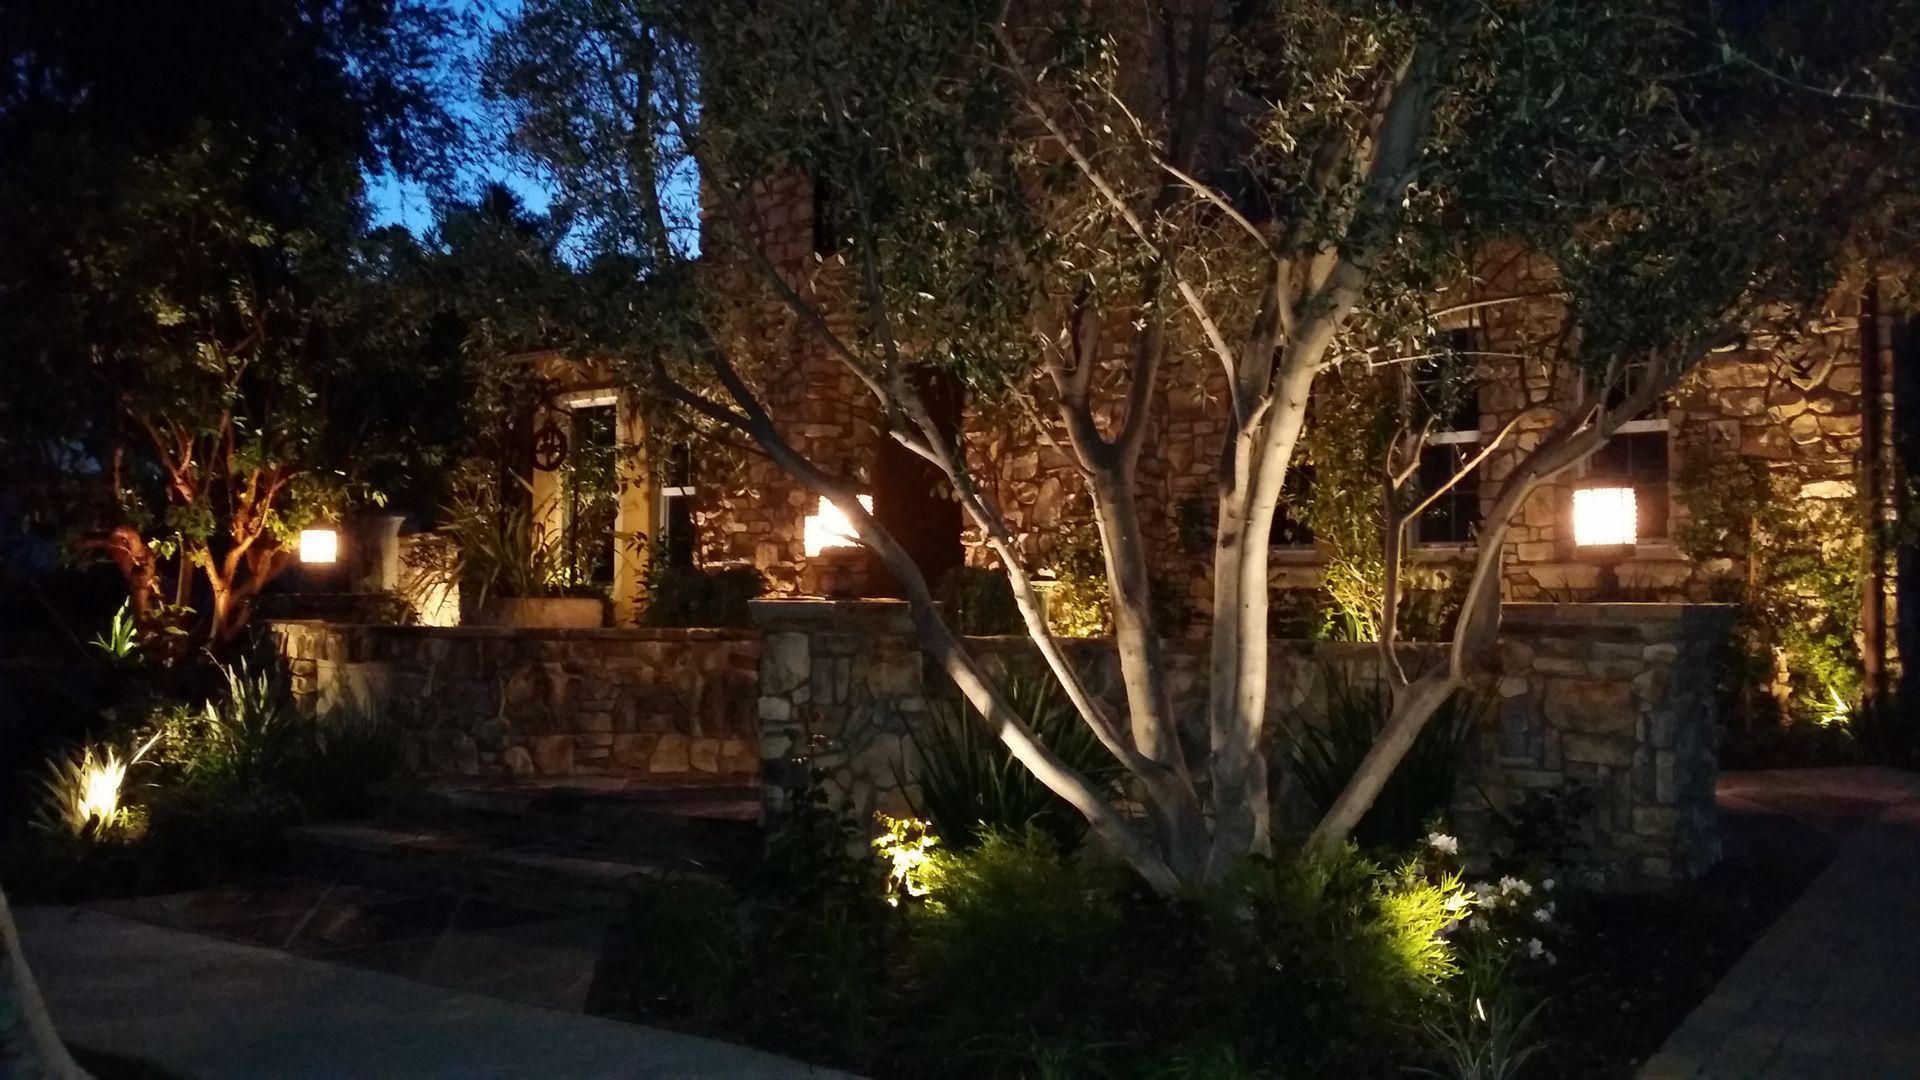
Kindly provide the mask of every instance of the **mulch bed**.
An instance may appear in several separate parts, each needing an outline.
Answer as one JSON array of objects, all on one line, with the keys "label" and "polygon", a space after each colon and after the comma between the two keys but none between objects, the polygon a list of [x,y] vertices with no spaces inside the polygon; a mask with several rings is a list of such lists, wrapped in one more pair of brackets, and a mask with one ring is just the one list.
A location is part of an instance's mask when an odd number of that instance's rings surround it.
[{"label": "mulch bed", "polygon": [[1789,908],[1832,857],[1838,845],[1834,836],[1782,816],[1726,814],[1721,818],[1727,857],[1706,877],[1667,894],[1588,897],[1567,913],[1568,933],[1558,946],[1560,960],[1544,988],[1549,997],[1539,1020],[1544,1047],[1530,1064],[1529,1075],[1568,1080],[1631,1077],[1744,953]]}]

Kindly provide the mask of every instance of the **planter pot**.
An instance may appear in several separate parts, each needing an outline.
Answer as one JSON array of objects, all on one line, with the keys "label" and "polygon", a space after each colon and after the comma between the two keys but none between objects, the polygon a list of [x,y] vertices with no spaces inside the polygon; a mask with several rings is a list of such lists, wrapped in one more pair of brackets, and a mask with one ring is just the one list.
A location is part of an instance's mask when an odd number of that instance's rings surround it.
[{"label": "planter pot", "polygon": [[519,598],[494,597],[486,599],[471,621],[472,625],[520,628],[567,629],[601,628],[605,620],[605,601],[595,598]]}]

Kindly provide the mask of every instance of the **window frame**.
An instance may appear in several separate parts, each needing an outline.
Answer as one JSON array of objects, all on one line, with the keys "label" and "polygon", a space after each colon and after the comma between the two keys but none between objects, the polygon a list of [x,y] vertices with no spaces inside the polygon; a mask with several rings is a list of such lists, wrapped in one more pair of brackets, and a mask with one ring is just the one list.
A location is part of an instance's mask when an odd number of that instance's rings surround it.
[{"label": "window frame", "polygon": [[[1479,363],[1475,357],[1478,329],[1470,325],[1448,329],[1447,334],[1465,333],[1473,336],[1466,349],[1450,343],[1449,352],[1459,357],[1468,371],[1472,388],[1473,414],[1476,423],[1473,428],[1453,427],[1427,433],[1419,452],[1423,460],[1428,452],[1447,447],[1478,447],[1485,443],[1484,411],[1480,401],[1483,385]],[[1479,504],[1479,472],[1477,468],[1449,492],[1447,497],[1458,498],[1472,494],[1473,514],[1465,538],[1427,539],[1423,534],[1423,525],[1439,506],[1431,507],[1412,521],[1412,549],[1440,552],[1456,552],[1471,548],[1475,542],[1473,535],[1481,523],[1483,509]],[[1416,399],[1420,400],[1418,372],[1414,374]],[[1459,453],[1463,458],[1469,455],[1464,450]],[[1450,421],[1454,417],[1436,418]]]}]

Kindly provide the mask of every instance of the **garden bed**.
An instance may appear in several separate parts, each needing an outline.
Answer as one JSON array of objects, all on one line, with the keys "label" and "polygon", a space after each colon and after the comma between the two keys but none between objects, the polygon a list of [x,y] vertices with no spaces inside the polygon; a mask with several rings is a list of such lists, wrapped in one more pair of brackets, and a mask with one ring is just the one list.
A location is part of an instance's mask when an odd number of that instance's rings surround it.
[{"label": "garden bed", "polygon": [[1545,1045],[1534,1064],[1533,1075],[1576,1080],[1628,1077],[1653,1054],[1755,941],[1787,910],[1832,858],[1838,845],[1833,834],[1777,815],[1723,813],[1721,829],[1728,856],[1704,878],[1664,893],[1589,897],[1571,913],[1560,964],[1547,982],[1541,1034]]}]

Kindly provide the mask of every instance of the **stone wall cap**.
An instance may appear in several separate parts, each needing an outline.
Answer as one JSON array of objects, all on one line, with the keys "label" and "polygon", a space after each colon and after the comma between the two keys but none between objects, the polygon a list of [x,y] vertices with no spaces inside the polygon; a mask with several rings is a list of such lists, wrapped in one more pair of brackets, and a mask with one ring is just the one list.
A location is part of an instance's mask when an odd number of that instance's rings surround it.
[{"label": "stone wall cap", "polygon": [[1547,623],[1568,625],[1593,624],[1611,625],[1649,622],[1732,618],[1735,605],[1720,603],[1690,603],[1618,602],[1596,603],[1507,602],[1502,605],[1502,623],[1537,624]]},{"label": "stone wall cap", "polygon": [[910,618],[910,603],[899,599],[839,599],[819,597],[760,598],[749,602],[749,610],[756,624],[763,629],[774,626],[826,623],[898,623],[905,625]]},{"label": "stone wall cap", "polygon": [[268,628],[305,629],[332,633],[469,640],[491,639],[588,641],[654,641],[677,642],[710,640],[755,641],[760,637],[759,629],[734,627],[634,627],[556,628],[483,626],[440,627],[411,625],[348,623],[318,619],[278,619],[268,621]]}]

